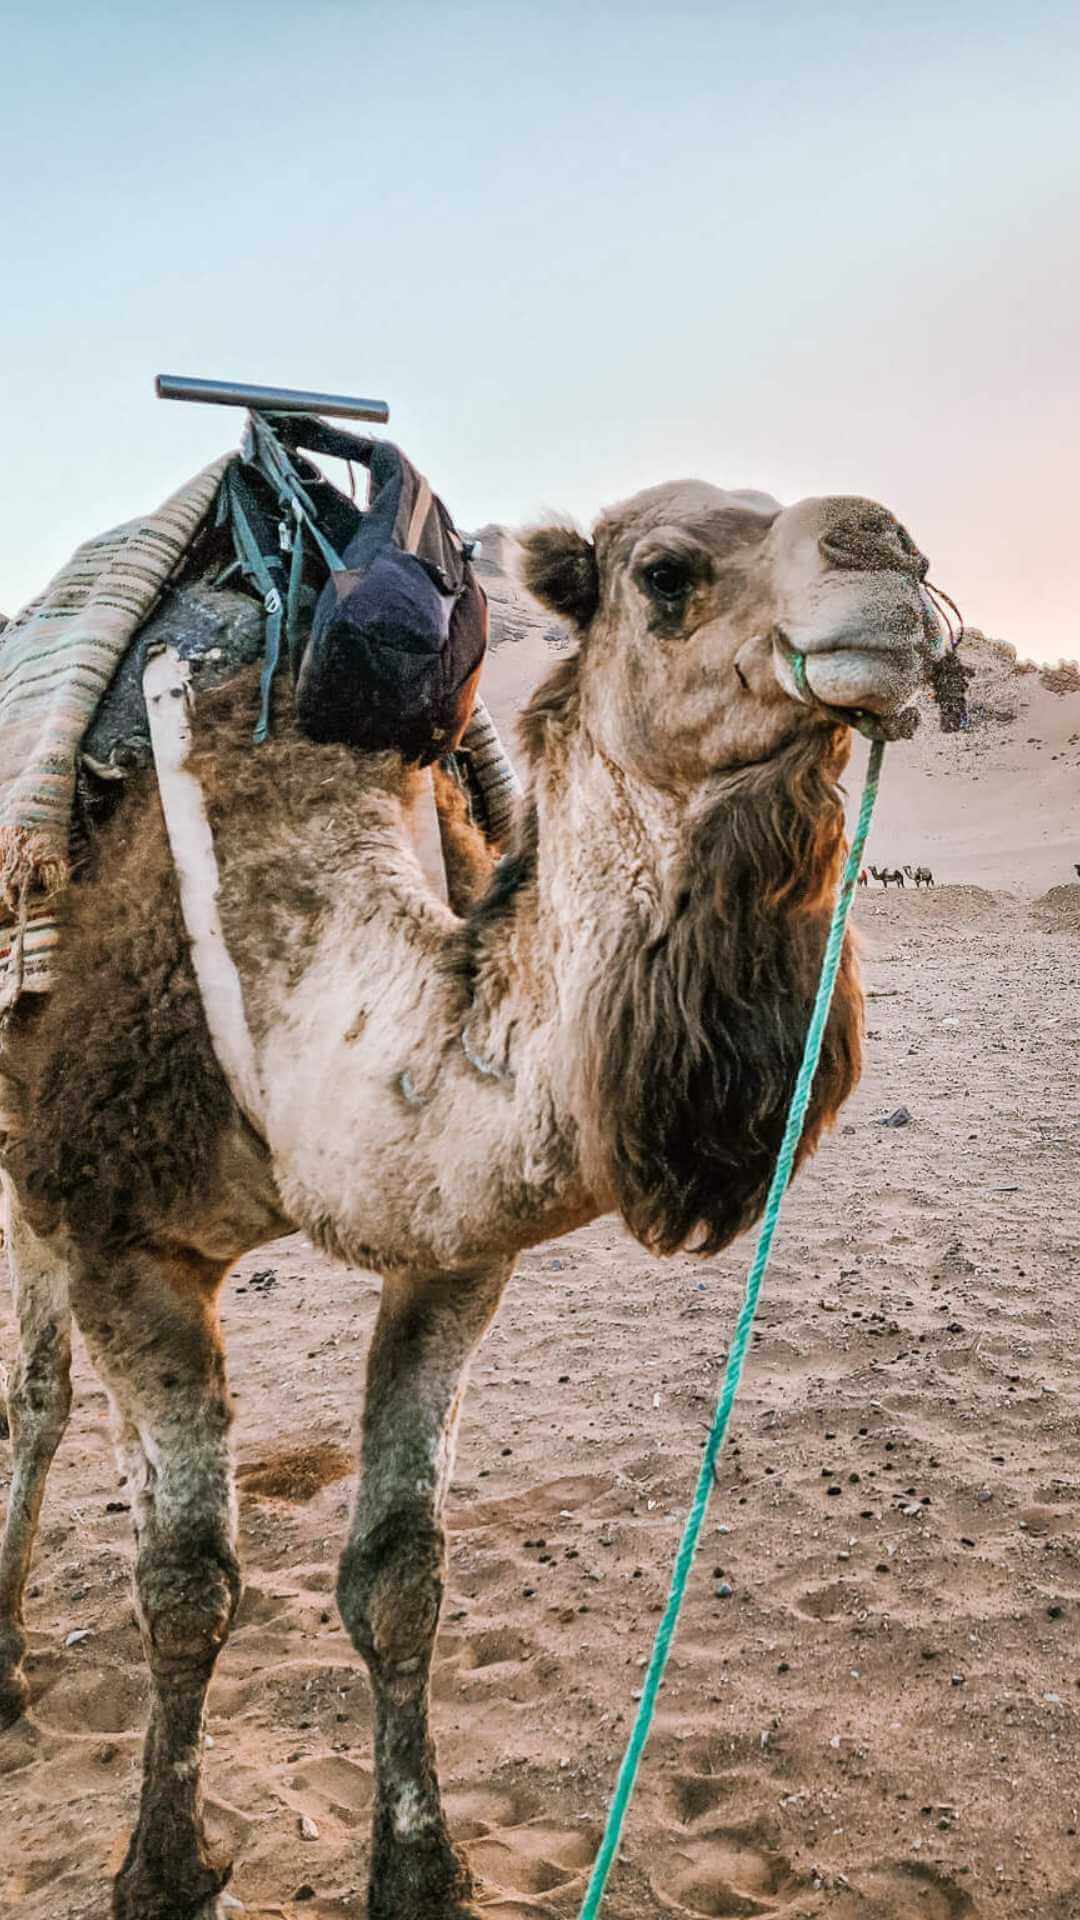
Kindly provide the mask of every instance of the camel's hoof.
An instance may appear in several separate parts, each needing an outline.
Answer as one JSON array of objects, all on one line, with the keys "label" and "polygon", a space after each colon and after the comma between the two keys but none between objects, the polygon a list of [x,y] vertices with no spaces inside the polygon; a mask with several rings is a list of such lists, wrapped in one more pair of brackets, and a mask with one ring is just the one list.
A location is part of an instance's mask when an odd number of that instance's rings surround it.
[{"label": "camel's hoof", "polygon": [[468,1866],[450,1846],[437,1841],[427,1846],[413,1844],[381,1848],[373,1859],[368,1896],[368,1920],[481,1920],[473,1900],[474,1884]]},{"label": "camel's hoof", "polygon": [[14,1668],[0,1675],[0,1732],[12,1727],[23,1717],[29,1704],[30,1694],[29,1685],[21,1669]]},{"label": "camel's hoof", "polygon": [[189,1861],[174,1874],[163,1864],[151,1881],[145,1873],[132,1872],[127,1862],[113,1884],[113,1920],[231,1920],[231,1912],[223,1906],[219,1898],[231,1875],[231,1862],[223,1864],[200,1863],[193,1869]]}]

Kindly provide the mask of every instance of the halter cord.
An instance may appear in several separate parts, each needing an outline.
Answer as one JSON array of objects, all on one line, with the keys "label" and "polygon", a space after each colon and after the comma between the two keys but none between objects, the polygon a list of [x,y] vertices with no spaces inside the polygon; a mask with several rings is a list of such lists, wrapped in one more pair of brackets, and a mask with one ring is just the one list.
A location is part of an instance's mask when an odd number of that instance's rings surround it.
[{"label": "halter cord", "polygon": [[[654,1640],[638,1710],[619,1771],[600,1846],[580,1910],[579,1920],[596,1920],[619,1844],[681,1611],[713,1484],[716,1465],[725,1439],[741,1377],[783,1201],[791,1176],[820,1054],[839,967],[844,937],[879,786],[886,741],[873,738],[858,819],[827,937],[817,991],[775,1170],[770,1184],[759,1237],[722,1380],[720,1392],[693,1497],[675,1559],[666,1606]],[[805,686],[805,660],[795,655]]]}]

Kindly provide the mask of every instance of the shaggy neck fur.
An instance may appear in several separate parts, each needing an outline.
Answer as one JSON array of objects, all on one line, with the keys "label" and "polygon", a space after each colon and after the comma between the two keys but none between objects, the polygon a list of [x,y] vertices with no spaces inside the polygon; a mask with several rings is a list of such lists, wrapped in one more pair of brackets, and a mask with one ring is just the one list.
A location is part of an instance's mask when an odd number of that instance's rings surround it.
[{"label": "shaggy neck fur", "polygon": [[[759,1216],[797,1074],[844,852],[843,810],[836,782],[847,756],[845,730],[800,735],[769,762],[717,778],[687,809],[623,772],[598,750],[583,719],[571,660],[540,689],[524,718],[523,735],[535,773],[519,844],[467,928],[475,1014],[493,1059],[507,1061],[522,1012],[512,988],[528,976],[560,1032],[557,1096],[573,1119],[584,1180],[601,1205],[615,1205],[642,1242],[663,1254],[684,1246],[714,1252]],[[800,1152],[805,1157],[856,1082],[860,1070],[862,1007],[854,950],[848,940]]]}]

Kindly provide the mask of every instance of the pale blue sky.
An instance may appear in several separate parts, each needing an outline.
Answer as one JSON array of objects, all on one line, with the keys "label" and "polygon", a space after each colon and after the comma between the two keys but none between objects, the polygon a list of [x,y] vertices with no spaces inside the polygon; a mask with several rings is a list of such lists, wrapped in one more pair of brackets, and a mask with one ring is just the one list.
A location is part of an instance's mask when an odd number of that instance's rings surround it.
[{"label": "pale blue sky", "polygon": [[0,607],[10,613],[87,534],[151,505],[237,437],[240,416],[156,402],[152,375],[166,370],[385,395],[397,437],[467,526],[562,508],[584,519],[637,487],[688,473],[779,494],[865,491],[899,512],[970,619],[1042,658],[1080,652],[1077,345],[1080,319],[1080,9],[1051,0],[941,4],[607,4],[303,3],[12,5],[0,0],[0,271],[0,366],[5,486],[0,532]]}]

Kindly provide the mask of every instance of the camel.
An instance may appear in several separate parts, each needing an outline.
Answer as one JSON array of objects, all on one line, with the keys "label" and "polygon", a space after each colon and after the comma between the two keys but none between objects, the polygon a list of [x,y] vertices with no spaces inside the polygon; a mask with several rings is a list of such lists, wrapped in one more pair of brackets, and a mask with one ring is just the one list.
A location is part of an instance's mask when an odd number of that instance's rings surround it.
[{"label": "camel", "polygon": [[869,880],[868,870],[865,868],[861,868],[858,877],[858,887],[867,887]]},{"label": "camel", "polygon": [[[920,586],[927,565],[893,515],[870,502],[833,496],[782,508],[767,496],[686,482],[651,489],[602,515],[590,538],[567,526],[540,527],[522,539],[524,583],[577,637],[526,707],[521,729],[530,775],[512,847],[479,897],[455,912],[423,878],[407,830],[420,775],[397,757],[307,742],[279,690],[270,741],[250,747],[258,690],[250,669],[195,702],[190,770],[202,791],[220,871],[218,907],[262,1104],[258,1126],[246,1118],[215,1052],[195,975],[155,780],[139,775],[96,837],[70,909],[56,990],[9,1026],[3,1060],[8,1128],[1,1148],[20,1343],[9,1386],[15,1472],[0,1570],[0,1714],[10,1723],[28,1707],[22,1597],[46,1474],[68,1417],[71,1318],[108,1390],[133,1511],[136,1603],[152,1685],[140,1811],[112,1896],[116,1920],[220,1920],[230,1864],[210,1850],[202,1819],[203,1703],[240,1596],[225,1360],[216,1301],[233,1260],[297,1228],[343,1261],[382,1276],[382,1298],[368,1361],[359,1491],[340,1566],[337,1604],[374,1689],[376,1793],[368,1891],[370,1920],[466,1920],[477,1913],[471,1876],[446,1827],[429,1718],[429,1673],[444,1584],[443,1512],[466,1373],[521,1250],[613,1210],[655,1252],[719,1250],[760,1215],[795,1079],[845,846],[840,789],[854,711],[897,717],[916,686],[931,629]],[[859,1078],[863,1006],[856,955],[847,942],[802,1144],[804,1160]]]},{"label": "camel", "polygon": [[879,869],[872,865],[868,871],[873,877],[881,882],[886,890],[891,883],[902,889],[905,885],[903,872],[899,869]]},{"label": "camel", "polygon": [[902,872],[913,881],[917,889],[924,885],[932,888],[934,884],[933,872],[927,867],[921,865],[913,871],[909,865],[905,865]]}]

